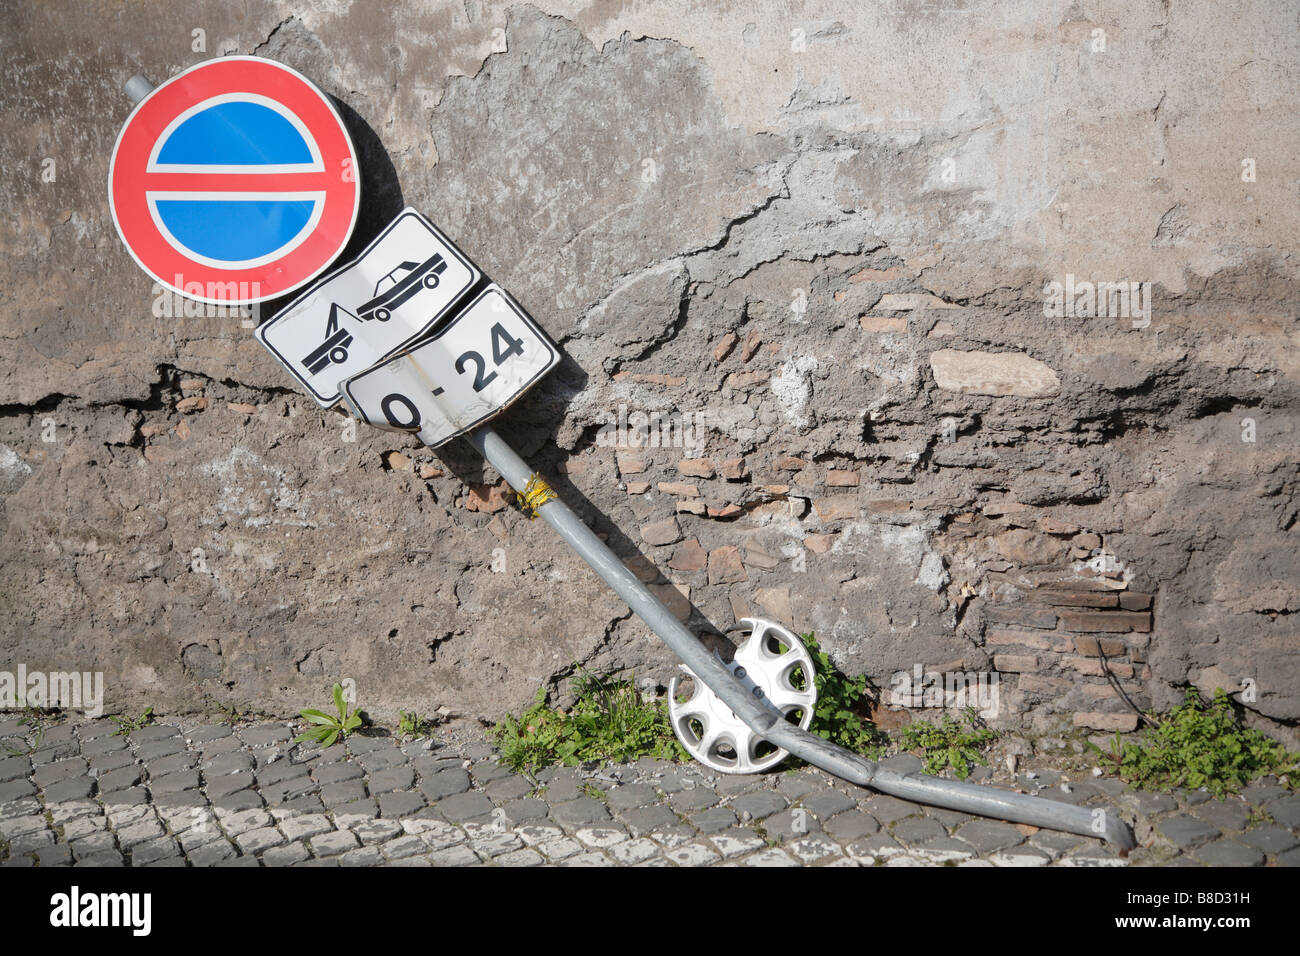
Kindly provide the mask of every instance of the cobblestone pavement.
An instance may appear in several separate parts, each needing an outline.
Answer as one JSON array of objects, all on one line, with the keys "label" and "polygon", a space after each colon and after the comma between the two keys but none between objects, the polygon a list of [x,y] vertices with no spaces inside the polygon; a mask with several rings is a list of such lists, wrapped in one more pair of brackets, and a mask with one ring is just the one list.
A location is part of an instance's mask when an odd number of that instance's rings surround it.
[{"label": "cobblestone pavement", "polygon": [[[498,764],[491,746],[479,740],[446,738],[404,742],[385,736],[354,736],[327,749],[290,744],[294,731],[284,720],[236,726],[170,720],[121,736],[114,721],[67,718],[47,728],[35,753],[0,757],[0,861],[7,866],[413,865],[746,866],[919,866],[1300,865],[1300,796],[1268,779],[1223,802],[1197,791],[1169,796],[1130,792],[1110,777],[1065,780],[1056,769],[1027,770],[1015,781],[1023,789],[1070,803],[1111,805],[1134,824],[1140,845],[1126,860],[1099,840],[929,808],[853,787],[812,768],[755,776],[715,775],[699,765],[643,760],[632,765],[551,769],[531,780]],[[0,721],[0,741],[18,747],[23,729],[15,718]],[[916,759],[906,755],[885,762],[897,769],[917,768]]]}]

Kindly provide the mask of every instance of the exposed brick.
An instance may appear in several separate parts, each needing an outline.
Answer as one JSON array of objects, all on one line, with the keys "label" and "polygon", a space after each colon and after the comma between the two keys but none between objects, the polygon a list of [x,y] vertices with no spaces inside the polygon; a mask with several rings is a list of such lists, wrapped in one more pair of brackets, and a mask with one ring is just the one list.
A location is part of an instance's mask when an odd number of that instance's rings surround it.
[{"label": "exposed brick", "polygon": [[894,266],[884,270],[880,270],[872,268],[866,268],[848,278],[849,283],[858,283],[866,281],[880,282],[891,281],[902,277],[906,274],[901,266]]},{"label": "exposed brick", "polygon": [[908,330],[906,317],[879,317],[864,315],[859,318],[860,324],[864,331],[876,333],[904,333]]},{"label": "exposed brick", "polygon": [[208,398],[197,396],[192,397],[184,398],[177,402],[176,409],[183,414],[188,414],[206,410],[208,403]]},{"label": "exposed brick", "polygon": [[1061,625],[1064,629],[1071,631],[1118,633],[1130,631],[1149,632],[1151,628],[1151,614],[1147,612],[1113,611],[1063,611],[1059,614]]},{"label": "exposed brick", "polygon": [[1108,658],[1125,656],[1128,646],[1121,640],[1108,638],[1098,638],[1086,636],[1077,636],[1074,640],[1074,645],[1077,652],[1090,657],[1099,657],[1103,652]]},{"label": "exposed brick", "polygon": [[1072,718],[1075,726],[1104,731],[1130,732],[1136,729],[1138,720],[1137,715],[1132,713],[1124,714],[1117,714],[1093,712],[1076,712]]},{"label": "exposed brick", "polygon": [[857,517],[859,513],[858,500],[856,495],[836,495],[817,499],[813,502],[813,506],[822,521],[828,521],[852,519]]},{"label": "exposed brick", "polygon": [[488,513],[495,513],[507,507],[509,490],[504,483],[492,485],[475,484],[470,486],[465,505],[467,510]]},{"label": "exposed brick", "polygon": [[1100,547],[1102,542],[1101,537],[1094,533],[1080,533],[1072,538],[1072,544],[1081,549],[1089,551]]},{"label": "exposed brick", "polygon": [[740,357],[742,361],[747,362],[751,359],[758,349],[762,341],[760,333],[756,331],[751,331],[747,336],[744,344],[741,350]]},{"label": "exposed brick", "polygon": [[699,490],[697,485],[689,483],[679,482],[659,482],[657,485],[658,490],[664,493],[680,497],[699,497]]},{"label": "exposed brick", "polygon": [[813,553],[825,553],[830,550],[836,540],[839,536],[838,533],[826,534],[810,533],[804,536],[803,542],[806,549]]},{"label": "exposed brick", "polygon": [[1078,526],[1072,523],[1049,517],[1042,517],[1036,523],[1038,528],[1046,533],[1054,535],[1075,535],[1079,530]]},{"label": "exposed brick", "polygon": [[1034,597],[1052,605],[1061,606],[1104,608],[1116,607],[1118,603],[1117,593],[1112,591],[1040,589],[1034,592]]},{"label": "exposed brick", "polygon": [[746,568],[757,568],[761,570],[772,570],[778,567],[782,558],[771,555],[754,541],[747,541],[744,548],[743,561]]},{"label": "exposed brick", "polygon": [[857,487],[860,483],[860,475],[858,471],[846,470],[828,469],[826,477],[826,485],[833,487]]},{"label": "exposed brick", "polygon": [[646,465],[646,460],[643,456],[625,452],[617,452],[615,458],[620,475],[638,474],[644,472]]},{"label": "exposed brick", "polygon": [[627,481],[626,486],[628,494],[635,495],[645,494],[652,487],[648,481]]},{"label": "exposed brick", "polygon": [[637,555],[623,560],[625,565],[642,583],[648,583],[655,580],[659,575],[658,568],[646,557],[642,555]]},{"label": "exposed brick", "polygon": [[722,476],[728,480],[740,480],[744,478],[747,473],[747,465],[744,458],[722,460],[720,468]]},{"label": "exposed brick", "polygon": [[689,513],[702,516],[706,514],[707,509],[705,504],[702,500],[698,499],[679,499],[676,503],[675,509],[677,513]]},{"label": "exposed brick", "polygon": [[770,377],[769,372],[757,371],[751,372],[737,372],[729,374],[724,381],[724,385],[733,388],[745,388],[767,383]]},{"label": "exposed brick", "polygon": [[675,550],[668,564],[671,569],[685,571],[696,571],[704,569],[707,565],[707,551],[701,547],[697,539],[693,538],[686,541]]},{"label": "exposed brick", "polygon": [[[1062,663],[1084,675],[1098,677],[1103,677],[1105,673],[1099,658],[1079,657],[1065,657]],[[1108,660],[1106,666],[1117,678],[1130,679],[1134,676],[1134,669],[1131,664]]]},{"label": "exposed brick", "polygon": [[677,619],[683,623],[689,619],[691,612],[691,605],[689,600],[690,588],[687,584],[665,584],[649,585],[648,589],[658,598]]},{"label": "exposed brick", "polygon": [[748,579],[741,560],[739,549],[735,546],[728,545],[715,549],[709,553],[708,566],[708,584],[735,583],[743,581]]},{"label": "exposed brick", "polygon": [[772,587],[768,588],[759,588],[755,593],[755,602],[770,614],[778,621],[789,624],[793,622],[790,591],[789,587]]},{"label": "exposed brick", "polygon": [[239,414],[250,415],[257,413],[257,406],[252,404],[232,402],[227,402],[227,408]]},{"label": "exposed brick", "polygon": [[721,338],[715,347],[713,354],[715,361],[721,362],[728,356],[739,340],[738,334],[729,331]]},{"label": "exposed brick", "polygon": [[1054,649],[1058,645],[1051,640],[1049,636],[1040,631],[1015,631],[1003,629],[993,629],[987,633],[985,639],[987,644],[998,646],[1015,645],[1045,650]]},{"label": "exposed brick", "polygon": [[678,470],[683,476],[709,479],[714,477],[716,472],[713,461],[708,458],[699,458],[695,459],[681,459],[678,464]]},{"label": "exposed brick", "polygon": [[791,490],[791,486],[784,484],[769,484],[760,486],[760,490],[771,495],[785,495]]},{"label": "exposed brick", "polygon": [[798,471],[807,467],[809,463],[805,460],[794,456],[785,456],[776,461],[774,467],[779,470],[794,471]]},{"label": "exposed brick", "polygon": [[913,503],[904,499],[872,499],[867,502],[866,511],[870,514],[879,514],[902,513],[910,511]]},{"label": "exposed brick", "polygon": [[[1095,683],[1083,683],[1078,686],[1083,695],[1094,700],[1103,700],[1116,699],[1117,695],[1112,685],[1108,682],[1103,681]],[[1140,682],[1127,682],[1121,681],[1120,686],[1130,698],[1144,693],[1146,689]]]},{"label": "exposed brick", "polygon": [[418,474],[420,478],[426,480],[440,477],[444,474],[443,470],[434,465],[428,463],[424,463],[419,466]]},{"label": "exposed brick", "polygon": [[1039,665],[1038,657],[1029,655],[1019,655],[997,654],[993,658],[995,669],[1000,672],[1018,673],[1037,670]]},{"label": "exposed brick", "polygon": [[670,517],[644,526],[640,530],[643,539],[652,545],[661,546],[675,543],[682,538],[680,528],[675,518]]},{"label": "exposed brick", "polygon": [[729,503],[721,507],[708,506],[706,514],[712,518],[728,518],[740,514],[742,510],[739,506],[733,503]]},{"label": "exposed brick", "polygon": [[1136,592],[1126,592],[1119,593],[1119,603],[1121,608],[1132,611],[1142,611],[1150,608],[1153,596],[1151,594]]},{"label": "exposed brick", "polygon": [[1056,612],[1046,609],[1018,606],[994,606],[986,609],[984,618],[991,623],[1008,624],[1041,629],[1051,629],[1056,626],[1058,618]]},{"label": "exposed brick", "polygon": [[1066,679],[1029,674],[1021,674],[1018,681],[1018,687],[1024,691],[1034,693],[1054,694],[1065,693],[1072,685],[1072,681]]}]

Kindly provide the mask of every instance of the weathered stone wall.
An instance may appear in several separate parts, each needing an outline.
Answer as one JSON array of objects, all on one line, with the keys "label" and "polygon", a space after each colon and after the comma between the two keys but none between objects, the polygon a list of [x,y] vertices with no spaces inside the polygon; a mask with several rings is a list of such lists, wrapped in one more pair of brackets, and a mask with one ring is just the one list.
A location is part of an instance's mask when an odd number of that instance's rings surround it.
[{"label": "weathered stone wall", "polygon": [[[289,714],[347,677],[375,715],[439,707],[490,720],[580,665],[630,667],[654,683],[672,676],[672,655],[542,526],[512,509],[496,476],[458,444],[433,453],[402,438],[357,428],[299,396],[239,318],[171,313],[116,239],[104,194],[109,153],[129,106],[119,87],[135,71],[159,80],[207,56],[250,51],[294,65],[342,102],[362,159],[366,202],[355,250],[405,203],[421,208],[539,319],[567,354],[562,368],[501,420],[499,427],[702,635],[755,611],[816,635],[848,671],[866,671],[886,692],[896,672],[997,672],[1003,722],[1124,729],[1134,722],[1105,669],[1138,706],[1169,706],[1184,685],[1241,689],[1248,706],[1285,737],[1300,717],[1296,527],[1300,421],[1296,261],[1298,13],[1287,2],[1099,3],[644,3],[248,4],[23,5],[7,20],[0,165],[3,170],[0,463],[5,532],[0,551],[0,667],[104,669],[111,704],[174,710],[223,705]],[[1082,283],[1123,283],[1128,296],[1090,309]]]}]

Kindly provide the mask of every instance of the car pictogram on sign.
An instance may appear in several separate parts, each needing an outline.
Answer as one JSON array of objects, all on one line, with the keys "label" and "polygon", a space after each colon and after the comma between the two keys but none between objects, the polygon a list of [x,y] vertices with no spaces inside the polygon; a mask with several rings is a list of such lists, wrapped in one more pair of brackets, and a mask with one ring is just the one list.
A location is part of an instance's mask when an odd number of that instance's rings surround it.
[{"label": "car pictogram on sign", "polygon": [[[441,275],[447,268],[447,263],[441,254],[435,254],[422,262],[404,261],[383,277],[375,286],[375,296],[357,309],[357,317],[364,321],[375,320],[385,323],[390,318],[393,310],[407,301],[422,289],[436,289]],[[403,273],[402,279],[396,276]]]},{"label": "car pictogram on sign", "polygon": [[332,303],[325,332],[326,337],[325,341],[303,358],[302,362],[313,376],[317,374],[332,364],[343,365],[348,359],[348,347],[353,343],[353,336],[348,330],[339,326],[338,315],[341,307]]}]

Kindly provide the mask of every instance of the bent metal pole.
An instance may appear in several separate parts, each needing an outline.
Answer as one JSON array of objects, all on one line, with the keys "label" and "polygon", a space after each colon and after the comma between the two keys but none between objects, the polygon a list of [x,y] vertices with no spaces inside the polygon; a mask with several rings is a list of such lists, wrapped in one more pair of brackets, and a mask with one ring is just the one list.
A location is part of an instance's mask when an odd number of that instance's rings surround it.
[{"label": "bent metal pole", "polygon": [[[822,769],[851,782],[912,801],[1038,826],[1103,838],[1127,851],[1135,845],[1131,829],[1113,814],[1098,808],[1086,808],[990,787],[910,773],[899,774],[789,723],[784,715],[763,698],[757,698],[685,627],[563,501],[554,497],[536,506],[536,511],[725,704],[759,736]],[[533,472],[492,427],[482,426],[465,437],[514,489],[522,489],[534,482]]]},{"label": "bent metal pole", "polygon": [[[789,723],[765,698],[757,698],[646,587],[554,492],[539,497],[533,508],[675,653],[749,728],[768,742],[844,780],[911,801],[1021,823],[1102,838],[1125,851],[1136,846],[1130,827],[1112,813],[1100,808],[1085,808],[986,786],[911,773],[898,773]],[[514,489],[533,488],[537,483],[536,475],[491,426],[482,426],[465,437]],[[124,87],[133,104],[142,100],[154,88],[146,78],[134,75]]]}]

